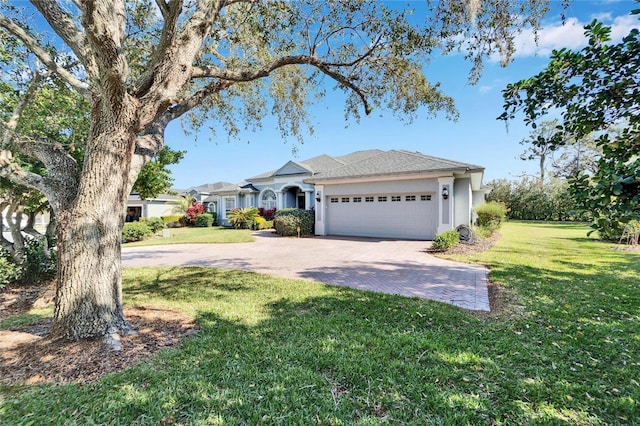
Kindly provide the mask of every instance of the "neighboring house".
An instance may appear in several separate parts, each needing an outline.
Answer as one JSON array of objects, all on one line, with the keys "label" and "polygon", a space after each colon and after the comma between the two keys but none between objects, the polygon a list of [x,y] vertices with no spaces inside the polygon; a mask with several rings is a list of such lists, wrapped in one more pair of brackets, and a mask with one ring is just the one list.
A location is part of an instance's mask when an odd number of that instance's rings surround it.
[{"label": "neighboring house", "polygon": [[238,185],[226,185],[214,191],[204,200],[214,205],[220,224],[226,224],[227,213],[234,208],[246,207],[315,209],[316,220],[315,231],[317,235],[332,235],[431,240],[438,233],[473,223],[472,207],[483,202],[487,188],[482,185],[484,167],[401,150],[366,150],[338,157],[323,155],[299,162],[289,161],[278,169],[255,176]]},{"label": "neighboring house", "polygon": [[129,195],[127,203],[127,214],[131,211],[136,218],[144,217],[144,218],[165,216],[169,215],[184,214],[179,211],[179,206],[183,203],[185,198],[189,200],[189,202],[196,201],[205,205],[211,213],[216,211],[216,203],[214,199],[207,201],[213,191],[233,185],[227,182],[216,182],[190,187],[184,190],[171,188],[172,194],[160,194],[156,197],[147,199],[141,199],[138,193],[133,193]]},{"label": "neighboring house", "polygon": [[192,201],[194,200],[198,202],[207,205],[207,198],[215,191],[233,184],[226,182],[217,182],[215,183],[209,183],[191,187],[178,193],[186,197],[188,196]]},{"label": "neighboring house", "polygon": [[156,197],[147,199],[141,199],[138,193],[133,192],[129,196],[127,202],[127,213],[131,210],[136,218],[145,218],[166,216],[176,214],[175,211],[182,197],[178,195],[168,194],[160,194]]}]

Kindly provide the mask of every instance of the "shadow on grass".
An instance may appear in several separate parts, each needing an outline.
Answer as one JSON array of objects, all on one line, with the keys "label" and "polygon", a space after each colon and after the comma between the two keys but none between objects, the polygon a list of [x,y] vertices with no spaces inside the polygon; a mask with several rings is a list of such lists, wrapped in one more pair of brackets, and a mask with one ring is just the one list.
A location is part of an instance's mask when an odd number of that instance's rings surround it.
[{"label": "shadow on grass", "polygon": [[207,268],[164,267],[166,268],[131,268],[125,271],[128,281],[125,292],[132,297],[143,295],[152,298],[157,298],[187,302],[191,300],[201,300],[205,298],[220,298],[229,293],[246,291],[248,287],[244,278],[248,272]]},{"label": "shadow on grass", "polygon": [[[307,297],[302,300],[275,296],[261,301],[269,315],[253,326],[225,318],[213,309],[197,314],[202,331],[185,342],[179,350],[168,351],[140,366],[109,377],[88,389],[74,386],[42,387],[6,397],[0,415],[0,422],[26,418],[45,423],[63,422],[125,424],[181,423],[186,424],[305,424],[313,423],[344,424],[488,424],[495,422],[514,424],[604,424],[624,422],[637,412],[638,389],[630,382],[638,368],[614,356],[605,363],[597,349],[584,345],[585,339],[602,346],[601,335],[621,340],[616,344],[628,351],[638,347],[631,334],[610,335],[610,329],[595,323],[584,338],[551,327],[550,317],[540,316],[534,321],[489,323],[477,319],[454,308],[429,301],[337,288],[325,295]],[[622,325],[627,333],[639,324]]]}]

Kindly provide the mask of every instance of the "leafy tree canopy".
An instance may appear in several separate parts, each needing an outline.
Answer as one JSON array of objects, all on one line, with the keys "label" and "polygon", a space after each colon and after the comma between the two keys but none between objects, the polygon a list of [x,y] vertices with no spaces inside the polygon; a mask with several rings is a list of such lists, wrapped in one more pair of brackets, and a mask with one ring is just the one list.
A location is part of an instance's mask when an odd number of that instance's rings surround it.
[{"label": "leafy tree canopy", "polygon": [[589,45],[578,51],[563,49],[552,52],[550,63],[545,70],[533,77],[507,86],[503,93],[505,101],[504,112],[499,118],[505,120],[512,119],[520,112],[524,113],[525,123],[536,129],[537,121],[557,110],[561,111],[562,123],[557,125],[554,133],[544,140],[554,147],[565,144],[567,133],[578,139],[591,135],[595,138],[596,146],[603,151],[593,173],[580,171],[570,178],[570,190],[579,207],[592,213],[595,219],[593,226],[605,238],[618,238],[621,234],[625,224],[640,217],[640,32],[635,28],[621,42],[614,44],[610,43],[611,28],[595,20],[584,28]]},{"label": "leafy tree canopy", "polygon": [[179,151],[173,150],[166,145],[157,156],[143,166],[133,187],[133,191],[138,193],[142,199],[151,198],[169,190],[173,181],[168,165],[178,163],[183,157],[186,151]]}]

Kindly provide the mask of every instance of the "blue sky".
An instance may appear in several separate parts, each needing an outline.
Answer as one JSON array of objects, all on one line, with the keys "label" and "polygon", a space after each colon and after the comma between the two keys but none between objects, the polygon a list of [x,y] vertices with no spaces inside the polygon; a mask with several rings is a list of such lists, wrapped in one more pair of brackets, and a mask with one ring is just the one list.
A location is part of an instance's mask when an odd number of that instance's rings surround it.
[{"label": "blue sky", "polygon": [[[561,25],[559,1],[552,1],[554,8],[545,19],[537,47],[531,34],[523,34],[517,39],[518,49],[513,62],[504,69],[496,62],[487,63],[480,82],[472,87],[467,80],[470,65],[459,56],[433,57],[426,74],[434,82],[439,81],[444,92],[454,98],[460,117],[456,122],[443,117],[417,120],[409,125],[396,119],[389,113],[376,111],[359,122],[345,122],[343,109],[344,101],[340,94],[329,95],[310,112],[315,134],[305,136],[303,145],[293,140],[283,141],[274,121],[267,116],[260,131],[242,133],[236,140],[228,141],[226,135],[218,134],[216,139],[210,140],[208,130],[203,130],[197,137],[185,135],[178,122],[172,123],[168,131],[166,141],[171,148],[188,151],[179,165],[171,166],[175,188],[181,188],[219,181],[238,182],[266,171],[278,168],[290,160],[299,161],[323,154],[338,156],[359,150],[374,149],[403,149],[480,165],[486,168],[484,181],[500,178],[516,179],[524,172],[533,173],[536,169],[536,163],[522,161],[518,157],[524,148],[518,143],[531,133],[519,120],[511,122],[507,129],[504,123],[495,119],[503,112],[501,90],[508,84],[534,75],[545,67],[552,49],[564,47],[578,49],[584,46],[583,26],[595,18],[613,26],[612,36],[616,41],[640,24],[638,18],[629,15],[630,10],[640,6],[631,0],[609,1],[573,0],[565,13],[567,19],[565,25]],[[295,156],[292,151],[294,147],[298,150]]]}]

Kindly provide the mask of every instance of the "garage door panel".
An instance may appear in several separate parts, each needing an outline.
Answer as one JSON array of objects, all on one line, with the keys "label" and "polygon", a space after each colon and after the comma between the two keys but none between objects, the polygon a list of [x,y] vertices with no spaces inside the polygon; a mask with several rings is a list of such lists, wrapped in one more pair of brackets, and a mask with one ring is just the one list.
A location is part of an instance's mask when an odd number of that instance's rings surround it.
[{"label": "garage door panel", "polygon": [[[388,238],[427,239],[434,239],[437,223],[437,211],[436,202],[431,200],[420,200],[420,194],[416,194],[416,201],[406,201],[406,194],[388,194],[386,202],[378,201],[378,196],[374,197],[374,202],[365,202],[365,196],[355,195],[349,196],[327,197],[327,221],[329,235],[356,236]],[[354,197],[361,197],[362,202],[353,202]],[[400,197],[401,201],[391,201],[392,197]],[[345,198],[349,198],[349,202],[343,202]],[[337,198],[337,202],[330,201]]]}]

